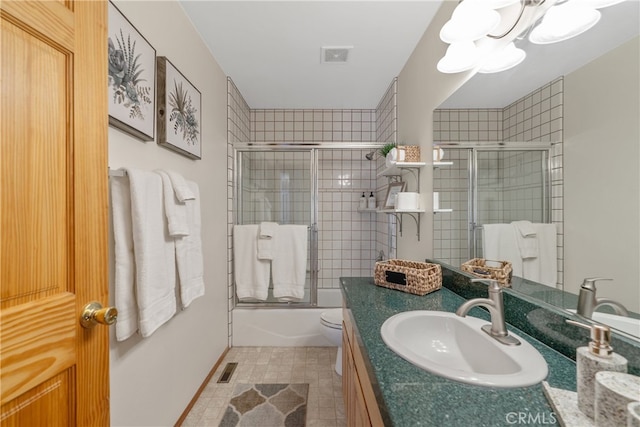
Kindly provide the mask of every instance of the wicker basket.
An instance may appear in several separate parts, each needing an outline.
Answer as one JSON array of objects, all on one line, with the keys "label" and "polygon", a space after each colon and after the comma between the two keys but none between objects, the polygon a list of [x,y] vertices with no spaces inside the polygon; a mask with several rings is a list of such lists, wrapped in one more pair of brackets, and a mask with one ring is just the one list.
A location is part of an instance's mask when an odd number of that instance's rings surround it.
[{"label": "wicker basket", "polygon": [[496,261],[486,260],[482,258],[474,258],[462,264],[460,269],[478,277],[488,279],[493,279],[497,281],[501,287],[511,287],[512,271],[512,264],[507,261]]},{"label": "wicker basket", "polygon": [[399,148],[397,149],[401,149],[405,151],[405,162],[420,162],[420,146],[416,145],[402,145],[397,147]]},{"label": "wicker basket", "polygon": [[382,262],[376,262],[374,278],[376,285],[406,292],[422,296],[426,294],[440,289],[442,285],[442,275],[441,266],[437,264],[392,259]]}]

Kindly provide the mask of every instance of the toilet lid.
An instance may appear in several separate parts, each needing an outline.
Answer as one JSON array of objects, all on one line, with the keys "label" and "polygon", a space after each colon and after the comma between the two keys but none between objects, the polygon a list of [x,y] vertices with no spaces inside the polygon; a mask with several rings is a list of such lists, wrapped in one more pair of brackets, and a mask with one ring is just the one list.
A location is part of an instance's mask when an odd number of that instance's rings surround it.
[{"label": "toilet lid", "polygon": [[334,309],[327,310],[321,313],[321,320],[327,323],[342,326],[342,308],[338,308]]}]

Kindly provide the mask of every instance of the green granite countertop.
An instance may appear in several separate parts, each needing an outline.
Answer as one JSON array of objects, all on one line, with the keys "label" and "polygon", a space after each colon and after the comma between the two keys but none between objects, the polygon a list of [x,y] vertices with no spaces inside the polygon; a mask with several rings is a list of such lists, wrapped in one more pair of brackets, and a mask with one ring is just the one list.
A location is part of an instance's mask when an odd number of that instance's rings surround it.
[{"label": "green granite countertop", "polygon": [[[556,418],[544,395],[541,384],[520,388],[494,388],[471,385],[447,379],[430,373],[415,366],[398,356],[385,345],[380,334],[380,328],[386,319],[400,312],[415,310],[428,310],[453,312],[466,300],[445,287],[424,297],[376,286],[372,278],[341,278],[340,280],[346,306],[351,311],[357,336],[357,342],[361,349],[385,424],[402,427],[417,426],[504,426],[517,424],[538,425],[556,425]],[[532,344],[544,357],[550,367],[547,381],[553,387],[575,391],[576,383],[576,369],[573,361],[517,329],[507,325],[509,329]],[[489,313],[479,308],[473,308],[468,315],[489,320]]]}]

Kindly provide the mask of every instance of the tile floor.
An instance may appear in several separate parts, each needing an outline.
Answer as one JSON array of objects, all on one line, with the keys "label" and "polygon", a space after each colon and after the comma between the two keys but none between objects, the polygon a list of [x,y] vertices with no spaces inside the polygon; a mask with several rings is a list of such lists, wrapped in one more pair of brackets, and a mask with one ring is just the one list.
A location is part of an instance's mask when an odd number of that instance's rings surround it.
[{"label": "tile floor", "polygon": [[[342,392],[342,378],[335,373],[334,367],[337,349],[333,347],[232,347],[185,420],[183,427],[218,426],[226,408],[236,383],[306,383],[310,384],[307,406],[307,427],[342,427],[346,426]],[[229,383],[218,385],[217,381],[228,362],[237,362],[238,365]]]}]

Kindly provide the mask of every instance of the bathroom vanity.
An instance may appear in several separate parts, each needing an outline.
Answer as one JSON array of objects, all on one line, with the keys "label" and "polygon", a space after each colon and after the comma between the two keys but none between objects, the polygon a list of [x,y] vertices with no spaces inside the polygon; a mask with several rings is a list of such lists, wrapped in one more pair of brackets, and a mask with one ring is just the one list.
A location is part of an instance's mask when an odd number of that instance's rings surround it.
[{"label": "bathroom vanity", "polygon": [[[557,425],[556,416],[544,395],[542,384],[513,388],[484,387],[457,382],[428,372],[404,360],[384,344],[379,330],[385,320],[398,313],[414,310],[454,311],[469,298],[486,297],[486,285],[466,283],[471,278],[459,271],[443,268],[443,288],[422,297],[376,286],[372,278],[340,278],[344,299],[343,352],[343,387],[348,425],[395,425],[399,426],[432,425],[464,426],[469,425],[509,425],[524,419],[531,424]],[[587,343],[587,337],[575,328],[568,329],[563,316],[572,316],[567,313],[548,311],[546,307],[536,306],[526,301],[518,301],[508,289],[505,293],[505,312],[508,329],[534,346],[547,362],[549,374],[546,380],[552,388],[576,391],[576,366],[571,354],[575,355],[575,347]],[[527,315],[532,313],[544,319],[543,325],[520,328],[514,327],[519,318],[531,324]],[[475,307],[468,315],[489,320],[489,313]],[[638,369],[638,357],[628,353],[631,373]],[[625,352],[638,353],[638,347],[631,342],[619,347]],[[546,328],[559,335],[566,335],[575,342],[567,342],[544,331],[536,330]],[[540,333],[545,335],[544,343],[531,336]],[[470,295],[460,296],[459,288],[464,288]]]}]

